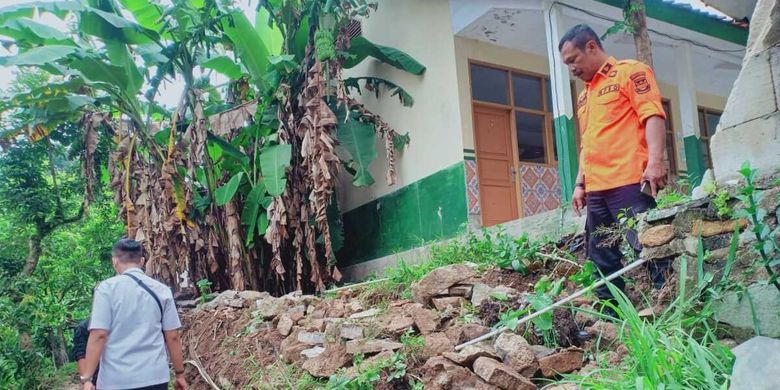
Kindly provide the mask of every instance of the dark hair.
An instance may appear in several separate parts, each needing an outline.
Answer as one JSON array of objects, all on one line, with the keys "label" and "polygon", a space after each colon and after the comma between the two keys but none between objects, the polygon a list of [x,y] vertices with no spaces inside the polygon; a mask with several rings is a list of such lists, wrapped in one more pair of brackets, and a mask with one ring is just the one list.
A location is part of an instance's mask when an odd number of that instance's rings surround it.
[{"label": "dark hair", "polygon": [[112,255],[123,262],[136,262],[140,261],[143,255],[143,248],[139,242],[132,239],[121,239],[114,244],[112,248]]},{"label": "dark hair", "polygon": [[577,49],[583,50],[588,42],[592,40],[595,41],[599,48],[603,50],[603,47],[600,39],[591,27],[585,24],[578,24],[570,29],[561,39],[558,46],[558,50],[560,51],[566,42],[572,42]]}]

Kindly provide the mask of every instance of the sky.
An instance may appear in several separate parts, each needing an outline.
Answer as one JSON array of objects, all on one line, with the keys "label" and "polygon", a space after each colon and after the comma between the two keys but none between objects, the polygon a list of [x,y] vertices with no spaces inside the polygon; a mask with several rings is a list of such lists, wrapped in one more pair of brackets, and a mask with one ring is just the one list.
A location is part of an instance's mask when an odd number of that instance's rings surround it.
[{"label": "sky", "polygon": [[[171,107],[176,106],[183,89],[183,83],[175,81],[171,83],[164,83],[161,87],[159,93],[159,102],[166,106]],[[13,79],[13,68],[4,67],[0,67],[0,90],[6,90]],[[66,30],[66,23],[56,17],[45,13],[38,21],[45,24],[62,30]],[[726,16],[713,8],[707,6],[700,0],[675,0],[675,2],[689,4],[695,8],[721,16]],[[4,7],[14,5],[30,2],[32,0],[0,0],[0,7]],[[247,0],[236,1],[241,7],[249,11],[254,8],[254,1],[250,6]],[[6,56],[12,54],[4,48],[0,46],[0,56]],[[250,16],[250,21],[255,17]]]}]

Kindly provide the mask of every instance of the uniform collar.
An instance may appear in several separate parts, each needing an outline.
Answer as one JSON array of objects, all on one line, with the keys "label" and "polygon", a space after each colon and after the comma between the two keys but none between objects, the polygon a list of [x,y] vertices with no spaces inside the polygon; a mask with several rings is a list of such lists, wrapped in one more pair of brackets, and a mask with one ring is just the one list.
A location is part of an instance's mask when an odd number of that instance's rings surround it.
[{"label": "uniform collar", "polygon": [[144,271],[139,267],[131,267],[123,272],[122,274],[134,272],[140,273],[144,273]]},{"label": "uniform collar", "polygon": [[614,57],[610,56],[604,63],[596,73],[591,81],[586,83],[586,84],[590,85],[596,81],[596,77],[600,76],[605,77],[614,69],[617,61]]}]

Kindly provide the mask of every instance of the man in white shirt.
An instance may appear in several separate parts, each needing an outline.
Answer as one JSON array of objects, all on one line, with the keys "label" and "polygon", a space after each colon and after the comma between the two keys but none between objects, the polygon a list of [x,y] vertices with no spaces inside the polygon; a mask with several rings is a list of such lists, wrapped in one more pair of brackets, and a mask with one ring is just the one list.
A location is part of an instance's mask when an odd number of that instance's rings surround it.
[{"label": "man in white shirt", "polygon": [[80,375],[84,390],[95,390],[91,380],[99,361],[101,371],[97,381],[97,390],[167,390],[170,377],[168,362],[169,353],[175,375],[174,387],[178,390],[184,390],[188,388],[184,375],[182,347],[179,332],[181,325],[170,288],[145,275],[142,269],[145,261],[141,244],[132,239],[121,239],[112,248],[112,263],[117,275],[100,283],[94,294],[89,339],[87,345],[86,362]]}]

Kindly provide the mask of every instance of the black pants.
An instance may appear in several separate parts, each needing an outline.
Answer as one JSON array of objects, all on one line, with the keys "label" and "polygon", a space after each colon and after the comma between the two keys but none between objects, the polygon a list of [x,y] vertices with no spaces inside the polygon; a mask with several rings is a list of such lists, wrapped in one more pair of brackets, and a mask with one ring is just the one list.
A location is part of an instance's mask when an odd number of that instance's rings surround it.
[{"label": "black pants", "polygon": [[[587,248],[587,255],[597,268],[596,278],[600,279],[602,274],[606,277],[622,268],[622,253],[620,248],[623,239],[615,239],[609,246],[608,241],[609,237],[598,232],[599,228],[608,228],[613,229],[618,226],[620,213],[630,218],[657,206],[653,198],[641,192],[639,183],[607,190],[588,192],[586,196],[587,214],[586,230]],[[671,259],[661,259],[647,263],[651,278],[655,287],[660,288],[664,282],[664,272],[668,270],[671,264]],[[638,256],[642,248],[635,230],[628,230],[625,235],[632,248]],[[602,286],[596,289],[597,296],[602,299],[611,299],[612,295],[607,286]],[[617,278],[611,282],[623,291],[625,285],[623,278]]]},{"label": "black pants", "polygon": [[139,388],[129,389],[130,390],[167,390],[168,388],[168,383],[166,382],[167,383],[162,383],[160,384],[143,387]]}]

